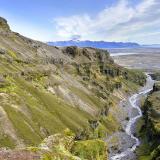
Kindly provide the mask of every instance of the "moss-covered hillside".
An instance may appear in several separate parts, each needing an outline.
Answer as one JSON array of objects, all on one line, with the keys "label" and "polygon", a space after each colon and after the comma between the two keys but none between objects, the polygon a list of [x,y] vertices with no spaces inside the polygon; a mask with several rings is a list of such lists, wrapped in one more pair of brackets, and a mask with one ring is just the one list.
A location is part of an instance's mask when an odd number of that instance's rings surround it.
[{"label": "moss-covered hillside", "polygon": [[[116,103],[126,95],[136,90],[145,83],[145,76],[141,72],[128,70],[116,65],[110,57],[108,52],[104,50],[89,48],[65,47],[66,48],[51,47],[46,44],[29,39],[11,31],[5,19],[0,18],[0,102],[0,147],[8,147],[12,148],[28,146],[38,146],[44,138],[57,133],[62,133],[67,127],[75,133],[75,140],[82,142],[77,142],[73,152],[81,157],[85,157],[82,153],[78,151],[81,145],[83,149],[83,141],[88,140],[84,143],[91,145],[95,143],[89,141],[105,137],[106,133],[110,134],[122,128],[121,127],[116,116],[118,109]],[[98,139],[97,143],[102,143]]]},{"label": "moss-covered hillside", "polygon": [[145,102],[143,107],[144,119],[144,123],[141,129],[140,135],[141,135],[142,140],[142,144],[139,151],[141,156],[140,155],[140,160],[156,160],[160,159],[160,83],[158,80],[153,87],[153,92],[148,96],[146,101]]}]

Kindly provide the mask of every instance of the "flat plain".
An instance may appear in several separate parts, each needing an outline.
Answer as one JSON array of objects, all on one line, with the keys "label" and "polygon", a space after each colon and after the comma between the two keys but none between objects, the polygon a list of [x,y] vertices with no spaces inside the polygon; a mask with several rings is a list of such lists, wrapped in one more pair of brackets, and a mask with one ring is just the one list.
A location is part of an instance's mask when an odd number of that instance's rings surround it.
[{"label": "flat plain", "polygon": [[115,51],[110,51],[113,59],[114,59],[115,63],[117,63],[122,66],[129,68],[138,69],[143,69],[148,71],[159,70],[160,70],[160,49],[156,48],[158,49],[146,49],[142,51],[143,50],[137,50],[137,53],[135,49],[133,53],[132,51],[134,50],[130,50],[122,51],[120,49],[118,53],[118,49],[115,53]]}]

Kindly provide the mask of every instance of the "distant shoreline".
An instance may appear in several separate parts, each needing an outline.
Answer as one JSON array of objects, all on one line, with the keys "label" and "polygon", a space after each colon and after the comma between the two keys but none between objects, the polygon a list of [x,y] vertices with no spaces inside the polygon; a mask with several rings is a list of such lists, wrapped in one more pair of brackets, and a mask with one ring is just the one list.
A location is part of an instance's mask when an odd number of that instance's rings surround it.
[{"label": "distant shoreline", "polygon": [[160,48],[134,48],[130,49],[108,49],[109,52],[112,57],[118,56],[131,55],[142,55],[146,54],[144,55],[155,54],[160,54]]},{"label": "distant shoreline", "polygon": [[145,54],[148,54],[146,53],[131,53],[133,52],[127,53],[124,52],[120,53],[110,53],[110,56],[114,57],[117,56],[130,55]]}]

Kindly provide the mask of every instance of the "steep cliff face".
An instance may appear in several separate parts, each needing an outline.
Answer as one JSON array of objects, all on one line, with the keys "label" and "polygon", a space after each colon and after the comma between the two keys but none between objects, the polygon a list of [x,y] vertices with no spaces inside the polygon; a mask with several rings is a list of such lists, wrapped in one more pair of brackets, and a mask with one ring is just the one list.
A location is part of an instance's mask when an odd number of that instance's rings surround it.
[{"label": "steep cliff face", "polygon": [[[139,86],[145,84],[145,77],[141,72],[128,70],[116,65],[110,57],[108,52],[104,50],[89,48],[65,47],[64,48],[52,47],[40,42],[31,40],[11,31],[5,19],[0,18],[0,98],[1,102],[0,107],[0,139],[1,141],[0,146],[13,148],[40,144],[43,139],[51,135],[62,132],[67,128],[68,128],[74,132],[76,140],[90,140],[105,137],[106,133],[111,134],[117,130],[121,129],[120,123],[118,121],[117,114],[120,109],[116,105],[118,101],[131,92],[135,91]],[[88,141],[89,146],[93,143]],[[78,154],[77,148],[75,147],[76,153]]]},{"label": "steep cliff face", "polygon": [[160,157],[160,86],[159,88],[160,84],[159,82],[156,82],[154,86],[153,91],[147,98],[147,99],[144,104],[143,108],[144,118],[144,124],[141,129],[141,133],[143,141],[146,143],[147,143],[145,155],[142,159],[144,158],[150,160],[158,160]]},{"label": "steep cliff face", "polygon": [[151,73],[152,78],[157,81],[160,81],[160,72],[156,71],[158,72]]}]

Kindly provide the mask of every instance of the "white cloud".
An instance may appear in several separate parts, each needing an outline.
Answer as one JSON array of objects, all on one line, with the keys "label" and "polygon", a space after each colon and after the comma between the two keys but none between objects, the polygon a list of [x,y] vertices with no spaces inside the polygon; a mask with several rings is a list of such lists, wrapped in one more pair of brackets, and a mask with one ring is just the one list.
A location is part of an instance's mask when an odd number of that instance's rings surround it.
[{"label": "white cloud", "polygon": [[[119,0],[117,4],[108,7],[101,11],[95,16],[90,15],[86,14],[80,15],[76,15],[69,17],[62,17],[54,19],[56,26],[56,31],[57,37],[68,39],[75,35],[79,35],[83,39],[97,40],[116,41],[138,41],[144,43],[147,41],[144,37],[149,37],[151,34],[153,39],[155,34],[160,32],[160,0],[143,0],[138,4],[136,6],[132,6],[129,4],[129,0]],[[155,40],[149,40],[152,42]],[[156,25],[156,30],[154,29]],[[137,38],[142,37],[139,39]]]}]

